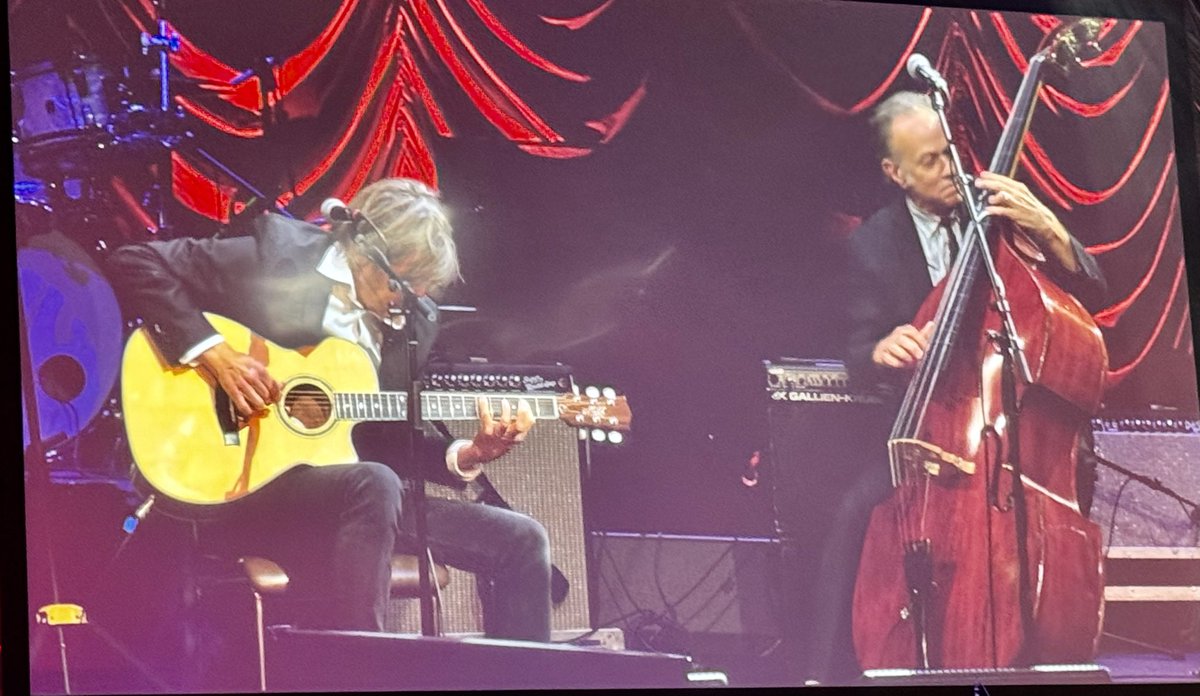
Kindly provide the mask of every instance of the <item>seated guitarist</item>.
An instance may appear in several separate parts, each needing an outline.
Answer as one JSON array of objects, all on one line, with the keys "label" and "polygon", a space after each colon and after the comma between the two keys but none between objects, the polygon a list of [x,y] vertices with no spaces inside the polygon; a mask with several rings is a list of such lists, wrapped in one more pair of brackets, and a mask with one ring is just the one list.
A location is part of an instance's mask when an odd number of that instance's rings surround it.
[{"label": "seated guitarist", "polygon": [[[405,390],[408,378],[404,344],[396,330],[404,318],[388,311],[401,305],[403,291],[392,291],[385,271],[373,263],[363,245],[376,245],[392,268],[419,295],[446,286],[460,275],[448,214],[435,191],[413,179],[382,179],[362,189],[350,202],[371,224],[336,222],[332,235],[311,224],[270,213],[260,216],[250,237],[181,239],[130,245],[113,252],[108,272],[127,313],[139,315],[163,359],[205,371],[227,393],[241,415],[249,419],[279,398],[281,386],[258,359],[230,348],[201,312],[221,314],[246,326],[259,335],[288,349],[314,345],[330,336],[358,343],[372,357],[384,389]],[[357,439],[361,462],[292,468],[250,495],[223,505],[216,520],[201,528],[225,550],[238,555],[263,555],[281,563],[298,585],[317,589],[327,597],[311,620],[313,627],[383,631],[392,552],[410,550],[415,525],[401,479],[383,460],[406,474],[448,483],[478,477],[480,466],[501,456],[523,441],[534,420],[524,400],[514,411],[506,406],[497,421],[482,406],[479,428],[473,439],[456,441],[420,434],[414,445],[417,462],[392,461],[407,450],[394,425],[381,437]],[[535,519],[498,507],[429,498],[427,509],[429,547],[440,561],[481,575],[491,583],[491,595],[484,598],[486,634],[490,637],[535,641],[549,641],[551,568],[547,533]],[[422,365],[434,339],[437,325],[416,311],[412,315]]]}]

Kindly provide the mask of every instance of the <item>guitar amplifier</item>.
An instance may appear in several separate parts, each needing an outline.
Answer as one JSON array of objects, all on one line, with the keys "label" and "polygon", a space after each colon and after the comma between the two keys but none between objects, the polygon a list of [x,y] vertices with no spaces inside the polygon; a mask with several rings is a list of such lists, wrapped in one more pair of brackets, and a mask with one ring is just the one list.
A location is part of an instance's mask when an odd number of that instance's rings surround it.
[{"label": "guitar amplifier", "polygon": [[[579,430],[557,419],[539,419],[523,444],[502,458],[485,466],[485,476],[494,488],[494,493],[474,481],[462,491],[429,482],[426,495],[481,504],[496,504],[495,493],[512,509],[535,518],[546,528],[550,539],[551,560],[556,568],[551,626],[557,636],[567,632],[586,633],[590,628],[588,578],[585,527],[582,508],[581,457],[586,448],[580,446]],[[506,365],[486,363],[432,364],[426,371],[425,387],[430,390],[473,392],[488,396],[561,394],[572,390],[570,368],[560,365]],[[450,567],[450,583],[442,592],[442,630],[444,634],[480,633],[484,632],[479,587],[473,574]],[[389,605],[386,630],[407,633],[420,631],[419,603],[414,600],[393,600]],[[476,433],[476,421],[447,421],[446,425],[454,437],[468,439]]]},{"label": "guitar amplifier", "polygon": [[[1093,419],[1095,450],[1099,456],[1128,471],[1154,480],[1187,500],[1200,502],[1200,421],[1170,418]],[[1200,525],[1191,510],[1163,491],[1154,489],[1101,462],[1096,471],[1096,489],[1091,518],[1102,526],[1106,547],[1200,547]]]},{"label": "guitar amplifier", "polygon": [[846,488],[862,468],[869,464],[886,467],[887,412],[879,394],[851,388],[844,363],[836,360],[783,359],[778,361],[764,361],[771,464],[776,531],[784,542],[812,536],[812,524],[826,519]]},{"label": "guitar amplifier", "polygon": [[891,422],[880,395],[851,388],[844,365],[838,360],[787,359],[764,362],[769,440],[768,463],[764,478],[771,484],[776,532],[780,541],[780,607],[784,637],[798,643],[793,650],[805,650],[811,641],[829,640],[829,636],[812,636],[805,633],[813,607],[809,600],[825,544],[839,507],[859,474],[867,467],[887,467],[886,439]]},{"label": "guitar amplifier", "polygon": [[1101,527],[1105,542],[1105,632],[1162,646],[1192,650],[1200,646],[1200,512],[1181,501],[1200,502],[1200,421],[1170,417],[1093,419],[1094,452],[1102,458],[1097,465],[1091,519]]}]

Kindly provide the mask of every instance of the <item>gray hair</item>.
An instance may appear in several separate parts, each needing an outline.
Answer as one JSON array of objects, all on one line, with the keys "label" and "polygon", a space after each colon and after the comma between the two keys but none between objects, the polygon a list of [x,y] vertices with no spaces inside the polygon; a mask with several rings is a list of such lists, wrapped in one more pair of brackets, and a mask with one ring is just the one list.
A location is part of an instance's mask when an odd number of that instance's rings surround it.
[{"label": "gray hair", "polygon": [[377,181],[361,189],[348,204],[359,212],[378,228],[386,244],[385,252],[390,263],[408,261],[414,264],[407,273],[415,285],[424,284],[431,290],[440,289],[461,278],[453,232],[447,211],[436,191],[418,180],[402,178],[390,178]]},{"label": "gray hair", "polygon": [[893,94],[878,104],[873,111],[869,121],[874,130],[877,150],[880,160],[891,156],[891,131],[893,122],[900,116],[919,110],[932,111],[932,104],[929,95],[913,91],[900,91]]}]

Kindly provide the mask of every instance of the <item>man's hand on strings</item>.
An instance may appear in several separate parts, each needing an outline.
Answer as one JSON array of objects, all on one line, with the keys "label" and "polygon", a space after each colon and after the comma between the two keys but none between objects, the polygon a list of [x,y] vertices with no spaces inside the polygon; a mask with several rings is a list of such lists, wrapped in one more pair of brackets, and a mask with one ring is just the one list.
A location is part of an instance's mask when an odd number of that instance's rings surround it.
[{"label": "man's hand on strings", "polygon": [[264,410],[268,405],[277,401],[280,395],[281,384],[270,377],[265,366],[255,358],[235,350],[226,343],[219,343],[200,354],[197,361],[227,394],[237,410],[243,417],[248,418]]},{"label": "man's hand on strings", "polygon": [[461,469],[466,470],[478,465],[498,458],[523,441],[535,422],[535,418],[530,405],[525,399],[519,399],[514,410],[508,399],[501,400],[501,411],[498,419],[492,416],[486,397],[479,397],[476,402],[479,415],[479,428],[471,443],[458,451],[458,464]]},{"label": "man's hand on strings", "polygon": [[1007,218],[1019,226],[1045,251],[1052,255],[1067,270],[1073,272],[1078,269],[1069,233],[1053,212],[1031,193],[1026,185],[1008,177],[984,170],[975,180],[976,187],[989,192],[985,202],[984,214]]},{"label": "man's hand on strings", "polygon": [[910,324],[900,325],[878,342],[872,352],[872,361],[878,366],[897,369],[912,369],[928,349],[934,326],[933,322],[929,321],[920,330]]}]

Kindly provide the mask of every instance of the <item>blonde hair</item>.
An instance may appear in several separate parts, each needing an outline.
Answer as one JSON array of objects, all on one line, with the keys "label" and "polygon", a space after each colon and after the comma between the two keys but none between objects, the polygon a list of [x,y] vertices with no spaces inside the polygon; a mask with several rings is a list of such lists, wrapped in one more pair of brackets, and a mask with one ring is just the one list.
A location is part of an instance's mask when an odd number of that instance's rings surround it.
[{"label": "blonde hair", "polygon": [[[389,178],[376,181],[360,190],[349,203],[350,207],[358,211],[379,230],[385,244],[384,251],[390,263],[409,261],[412,265],[406,273],[414,284],[423,284],[431,290],[443,288],[461,278],[453,232],[448,213],[437,192],[420,181],[404,178]],[[371,225],[363,223],[357,231],[370,235]]]}]

